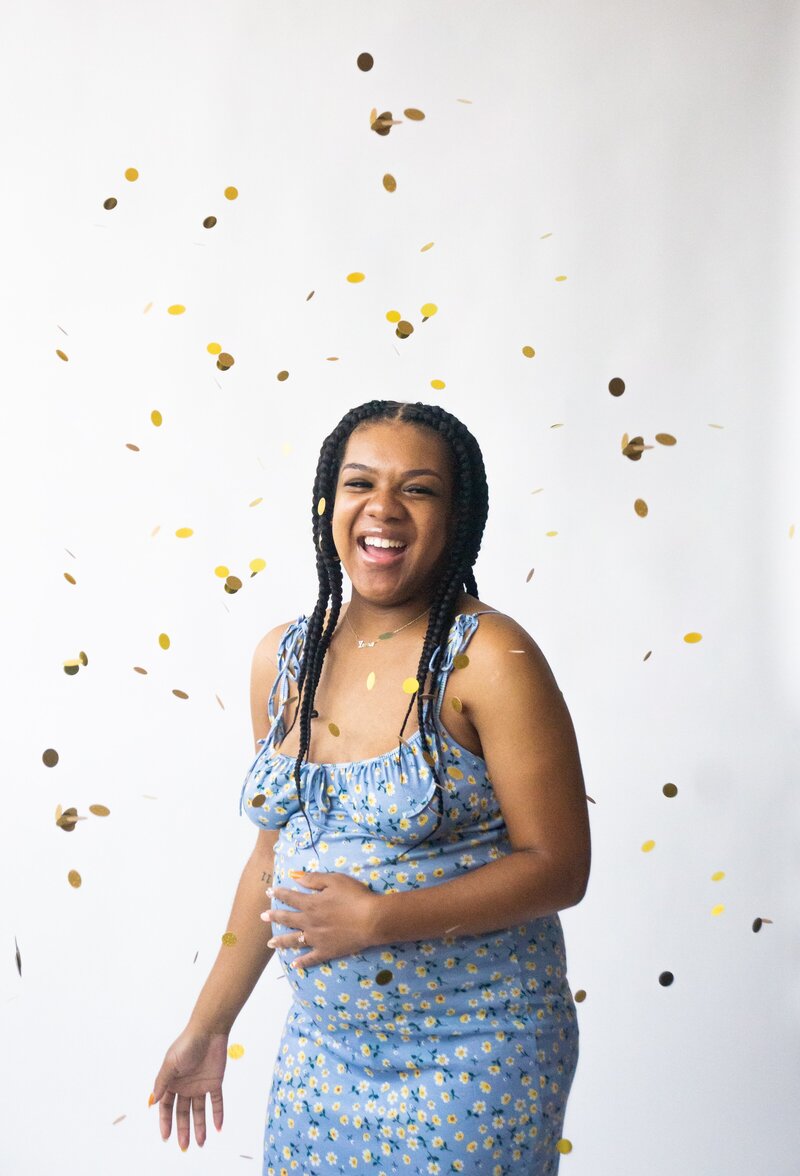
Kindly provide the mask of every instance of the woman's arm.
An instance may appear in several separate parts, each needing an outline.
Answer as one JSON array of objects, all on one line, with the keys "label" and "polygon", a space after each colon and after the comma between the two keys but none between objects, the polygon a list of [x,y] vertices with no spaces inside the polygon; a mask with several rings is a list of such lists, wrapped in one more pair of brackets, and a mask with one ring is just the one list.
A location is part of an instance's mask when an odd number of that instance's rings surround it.
[{"label": "woman's arm", "polygon": [[[294,962],[304,966],[380,944],[439,937],[456,928],[465,936],[507,927],[578,904],[585,892],[590,868],[590,837],[585,788],[576,737],[568,708],[543,653],[525,630],[510,618],[499,616],[477,631],[469,646],[469,665],[450,673],[445,698],[451,685],[479,734],[487,770],[507,828],[512,852],[502,859],[470,869],[470,848],[466,841],[459,856],[465,871],[463,876],[430,887],[378,895],[353,878],[340,874],[305,874],[301,881],[311,894],[278,887],[274,897],[299,909],[297,914],[276,910],[275,917],[284,925],[303,930],[314,949]],[[274,938],[273,945],[297,946],[296,932]]]}]

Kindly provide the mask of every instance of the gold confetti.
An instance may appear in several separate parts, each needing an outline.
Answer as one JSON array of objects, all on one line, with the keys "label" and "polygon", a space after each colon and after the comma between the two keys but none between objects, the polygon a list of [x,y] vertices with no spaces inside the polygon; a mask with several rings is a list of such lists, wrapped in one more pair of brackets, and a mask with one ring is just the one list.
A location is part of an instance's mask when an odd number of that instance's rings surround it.
[{"label": "gold confetti", "polygon": [[404,113],[405,117],[413,121],[421,121],[425,119],[424,113],[420,110],[416,108],[405,108]]},{"label": "gold confetti", "polygon": [[645,501],[639,498],[637,498],[634,503],[634,509],[636,514],[640,517],[646,517],[648,513],[648,507]]},{"label": "gold confetti", "polygon": [[78,819],[77,808],[71,807],[62,812],[60,804],[57,810],[56,825],[66,831],[73,831]]},{"label": "gold confetti", "polygon": [[625,384],[623,380],[617,377],[610,380],[608,385],[608,389],[611,394],[616,397],[621,396],[625,389]]},{"label": "gold confetti", "polygon": [[795,532],[795,524],[793,523],[789,526],[788,536],[791,540],[794,536]]},{"label": "gold confetti", "polygon": [[132,182],[137,180],[139,176],[139,173],[137,169],[133,167],[130,167],[125,170],[124,175],[125,179]]},{"label": "gold confetti", "polygon": [[642,852],[648,853],[652,851],[655,846],[655,840],[646,840],[641,846]]},{"label": "gold confetti", "polygon": [[421,313],[424,317],[428,318],[436,314],[438,310],[437,304],[427,303],[420,308]]},{"label": "gold confetti", "polygon": [[669,798],[674,798],[678,793],[678,787],[673,783],[665,783],[662,789],[664,795]]},{"label": "gold confetti", "polygon": [[234,200],[238,197],[239,193],[237,188],[233,186],[225,187],[224,196],[229,200]]},{"label": "gold confetti", "polygon": [[558,282],[564,281],[568,280],[566,275],[558,275],[560,276],[556,276],[554,280]]},{"label": "gold confetti", "polygon": [[725,871],[715,871],[711,876],[711,880],[715,882],[723,880],[725,877]]},{"label": "gold confetti", "polygon": [[677,443],[676,439],[673,435],[666,433],[657,433],[655,436],[655,440],[661,444],[667,446],[673,446]]},{"label": "gold confetti", "polygon": [[189,696],[187,693],[177,688],[173,688],[172,692],[175,696],[183,700],[187,700]]},{"label": "gold confetti", "polygon": [[53,767],[59,762],[59,756],[57,751],[51,747],[43,751],[42,760],[46,767]]},{"label": "gold confetti", "polygon": [[204,218],[202,224],[204,228],[209,229],[214,227],[217,223],[217,217],[211,215]]},{"label": "gold confetti", "polygon": [[367,675],[366,686],[367,690],[372,690],[375,684],[376,678],[374,671],[372,671]]},{"label": "gold confetti", "polygon": [[422,252],[427,251],[434,246],[434,242],[430,242],[421,247],[420,251]]},{"label": "gold confetti", "polygon": [[574,999],[576,1003],[581,1003],[585,1000],[587,995],[585,990],[579,988],[574,994]]},{"label": "gold confetti", "polygon": [[461,699],[457,696],[453,696],[451,699],[451,704],[454,710],[460,713],[463,711],[463,704]]},{"label": "gold confetti", "polygon": [[529,582],[532,577],[534,573],[534,568],[531,568],[527,575],[526,579],[526,583]]},{"label": "gold confetti", "polygon": [[334,737],[338,737],[340,734],[340,730],[336,723],[332,722],[328,722],[328,729]]},{"label": "gold confetti", "polygon": [[161,648],[165,650],[169,648],[171,643],[169,636],[165,633],[161,633],[158,638],[158,642]]},{"label": "gold confetti", "polygon": [[527,357],[531,358],[535,356],[535,351],[533,347],[529,345],[522,346],[522,354]]},{"label": "gold confetti", "polygon": [[80,664],[78,659],[71,659],[63,663],[64,672],[71,676],[79,672]]},{"label": "gold confetti", "polygon": [[64,576],[67,581],[73,585],[77,583],[74,577],[69,573],[65,571]]},{"label": "gold confetti", "polygon": [[244,1046],[238,1043],[232,1043],[228,1046],[227,1053],[229,1058],[236,1060],[242,1057],[245,1052]]},{"label": "gold confetti", "polygon": [[221,565],[214,568],[215,575],[220,578],[224,578],[229,575],[229,570],[225,565]]},{"label": "gold confetti", "polygon": [[447,768],[447,774],[452,778],[456,780],[460,780],[464,778],[464,774],[461,769],[453,765],[449,765]]},{"label": "gold confetti", "polygon": [[163,418],[161,412],[157,410],[153,410],[151,413],[151,421],[154,426],[159,427],[163,422]]},{"label": "gold confetti", "polygon": [[367,52],[361,52],[357,59],[357,65],[359,69],[365,72],[371,70],[374,64],[373,56]]},{"label": "gold confetti", "polygon": [[306,301],[309,301],[313,296],[315,292],[313,289],[306,297]]},{"label": "gold confetti", "polygon": [[413,325],[406,320],[401,320],[397,323],[396,332],[395,332],[397,336],[404,339],[408,337],[413,333],[414,329]]},{"label": "gold confetti", "polygon": [[714,917],[724,912],[724,904],[717,904],[711,909],[711,913]]},{"label": "gold confetti", "polygon": [[110,815],[110,809],[102,804],[97,803],[89,805],[89,810],[92,814],[103,817]]},{"label": "gold confetti", "polygon": [[221,345],[217,342],[212,342],[207,345],[207,350],[210,354],[214,355],[218,355],[222,349]]},{"label": "gold confetti", "polygon": [[388,173],[383,176],[383,187],[389,192],[394,192],[397,186],[395,177]]},{"label": "gold confetti", "polygon": [[168,309],[168,313],[174,315],[179,315],[185,313],[185,306],[178,304],[172,304]]},{"label": "gold confetti", "polygon": [[375,979],[377,984],[382,985],[382,986],[387,984],[393,979],[393,973],[387,969],[381,969],[376,975]]},{"label": "gold confetti", "polygon": [[63,361],[68,362],[68,356],[60,349],[56,349],[56,353],[58,357],[62,359]]},{"label": "gold confetti", "polygon": [[323,496],[319,500],[317,508],[317,512],[320,516],[324,513],[326,504],[326,500]]},{"label": "gold confetti", "polygon": [[689,632],[683,638],[684,642],[689,643],[699,643],[702,639],[702,635],[697,632]]},{"label": "gold confetti", "polygon": [[376,133],[384,136],[389,135],[392,125],[399,125],[399,120],[393,120],[391,112],[385,111],[379,115],[375,115],[375,111],[371,112],[371,129]]},{"label": "gold confetti", "polygon": [[217,359],[216,366],[220,371],[226,371],[235,364],[234,358],[230,353],[224,352],[220,352]]},{"label": "gold confetti", "polygon": [[331,362],[335,361],[338,361],[339,357],[337,356],[329,356],[325,359]]},{"label": "gold confetti", "polygon": [[457,669],[466,668],[469,664],[470,659],[466,653],[458,653],[453,659],[453,667]]},{"label": "gold confetti", "polygon": [[569,1154],[573,1149],[572,1143],[566,1138],[560,1138],[556,1144],[556,1150],[561,1154]]},{"label": "gold confetti", "polygon": [[435,760],[431,753],[426,750],[423,750],[422,755],[425,762],[430,766],[434,766],[436,761]]},{"label": "gold confetti", "polygon": [[261,558],[256,558],[250,561],[249,566],[251,573],[256,574],[264,570],[266,566],[266,562]]},{"label": "gold confetti", "polygon": [[80,873],[76,870],[69,870],[68,877],[68,883],[74,888],[79,888],[83,882]]},{"label": "gold confetti", "polygon": [[225,932],[221,938],[222,944],[226,946],[234,946],[238,941],[236,934],[232,932]]},{"label": "gold confetti", "polygon": [[443,390],[446,386],[445,382],[440,379],[432,379],[430,382],[430,386],[435,390]]},{"label": "gold confetti", "polygon": [[413,694],[419,690],[420,686],[416,677],[407,677],[402,684],[403,691],[408,694]]},{"label": "gold confetti", "polygon": [[397,323],[401,320],[402,316],[400,312],[396,310],[389,310],[386,314],[386,318],[389,322],[393,323]]},{"label": "gold confetti", "polygon": [[351,273],[347,275],[347,281],[353,283],[357,283],[362,282],[365,278],[364,274],[356,271]]},{"label": "gold confetti", "polygon": [[108,197],[103,203],[104,209],[109,210],[113,209],[117,204],[117,199],[114,197]]}]

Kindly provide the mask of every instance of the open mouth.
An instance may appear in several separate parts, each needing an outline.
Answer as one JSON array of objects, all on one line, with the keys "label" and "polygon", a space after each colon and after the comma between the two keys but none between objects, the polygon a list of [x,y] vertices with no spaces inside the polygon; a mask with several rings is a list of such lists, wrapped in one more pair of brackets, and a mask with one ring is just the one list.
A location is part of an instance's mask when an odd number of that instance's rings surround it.
[{"label": "open mouth", "polygon": [[401,547],[392,547],[384,548],[366,544],[363,536],[356,540],[366,562],[373,564],[387,565],[400,562],[407,549],[408,544]]}]

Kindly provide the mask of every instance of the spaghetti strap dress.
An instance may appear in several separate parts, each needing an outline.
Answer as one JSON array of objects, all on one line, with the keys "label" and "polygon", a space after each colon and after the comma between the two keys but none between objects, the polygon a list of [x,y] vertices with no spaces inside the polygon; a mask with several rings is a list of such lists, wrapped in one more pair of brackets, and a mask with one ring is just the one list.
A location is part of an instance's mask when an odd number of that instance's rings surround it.
[{"label": "spaghetti strap dress", "polygon": [[[567,976],[562,926],[556,913],[492,932],[463,935],[456,926],[441,937],[384,945],[306,968],[288,967],[307,947],[275,950],[293,993],[274,1063],[264,1128],[262,1176],[357,1173],[393,1176],[397,1173],[553,1176],[558,1170],[565,1109],[578,1058],[578,1023]],[[313,846],[291,774],[296,760],[273,749],[284,737],[283,709],[297,674],[309,619],[303,614],[285,630],[278,651],[278,672],[267,702],[270,727],[244,779],[239,808],[257,827],[280,831],[274,849],[274,885],[306,890],[287,876],[290,869],[345,872],[381,894],[436,886],[513,852],[485,761],[455,741],[441,722],[440,711],[447,677],[478,626],[480,612],[455,616],[437,669],[441,646],[434,651],[429,666],[434,678],[431,720],[437,738],[425,734],[427,749],[446,783],[441,824],[437,827],[437,783],[423,756],[420,730],[390,752],[357,762],[302,764],[300,776],[306,814],[314,831]],[[289,934],[292,929],[273,921],[272,934]],[[273,910],[290,908],[272,899]]]}]

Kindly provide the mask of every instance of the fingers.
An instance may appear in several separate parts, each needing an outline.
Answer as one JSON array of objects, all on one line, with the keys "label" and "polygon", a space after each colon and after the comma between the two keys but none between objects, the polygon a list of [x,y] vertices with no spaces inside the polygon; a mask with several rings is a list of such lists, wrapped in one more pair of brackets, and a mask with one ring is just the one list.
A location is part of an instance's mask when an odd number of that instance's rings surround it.
[{"label": "fingers", "polygon": [[319,955],[316,951],[311,951],[302,956],[296,958],[290,965],[293,969],[297,970],[301,968],[306,968],[324,962],[325,957]]},{"label": "fingers", "polygon": [[198,1147],[202,1147],[206,1139],[205,1102],[205,1094],[192,1097],[192,1116],[194,1121],[195,1137]]},{"label": "fingers", "polygon": [[159,1103],[159,1120],[160,1132],[163,1140],[167,1140],[170,1136],[172,1124],[172,1113],[175,1097],[175,1093],[171,1091],[167,1090]]},{"label": "fingers", "polygon": [[309,900],[313,901],[315,897],[315,893],[305,893],[302,891],[279,886],[273,888],[273,892],[270,897],[280,902],[284,902],[294,907],[301,909],[308,904]]},{"label": "fingers", "polygon": [[288,912],[280,910],[268,910],[262,913],[263,920],[271,922],[276,926],[283,926],[292,928],[296,930],[301,930],[307,927],[308,920],[307,916],[300,912]]},{"label": "fingers", "polygon": [[221,1132],[224,1114],[222,1088],[220,1087],[209,1092],[212,1110],[212,1115],[214,1124],[217,1130]]}]

